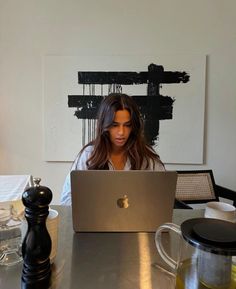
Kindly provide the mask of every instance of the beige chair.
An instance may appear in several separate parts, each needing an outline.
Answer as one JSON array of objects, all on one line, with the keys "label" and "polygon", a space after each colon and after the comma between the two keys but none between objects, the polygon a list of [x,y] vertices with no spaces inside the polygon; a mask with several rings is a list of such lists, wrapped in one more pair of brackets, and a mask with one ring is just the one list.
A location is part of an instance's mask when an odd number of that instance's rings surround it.
[{"label": "beige chair", "polygon": [[236,207],[236,192],[216,184],[214,178],[212,170],[192,170],[190,171],[177,171],[178,174],[176,190],[176,199],[186,204],[196,204],[205,203],[211,201],[219,201],[220,197],[231,200]]}]

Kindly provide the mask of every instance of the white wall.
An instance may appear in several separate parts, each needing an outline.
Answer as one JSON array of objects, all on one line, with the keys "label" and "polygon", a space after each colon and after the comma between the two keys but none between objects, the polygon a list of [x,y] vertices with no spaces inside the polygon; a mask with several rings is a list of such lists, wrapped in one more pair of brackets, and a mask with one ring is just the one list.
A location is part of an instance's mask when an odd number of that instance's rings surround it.
[{"label": "white wall", "polygon": [[49,163],[43,161],[43,112],[42,93],[43,89],[42,74],[42,57],[49,54],[58,55],[131,55],[156,55],[160,53],[201,53],[207,55],[206,88],[205,145],[205,164],[196,166],[167,166],[172,169],[212,168],[214,172],[217,183],[236,190],[236,152],[236,136],[235,132],[236,116],[236,19],[235,15],[236,7],[236,1],[232,0],[148,0],[144,1],[132,0],[76,0],[42,0],[38,1],[26,0],[21,1],[13,0],[0,0],[0,151],[0,174],[30,174],[42,177],[42,184],[51,188],[54,194],[54,203],[58,203],[64,178],[70,167],[71,163]]}]

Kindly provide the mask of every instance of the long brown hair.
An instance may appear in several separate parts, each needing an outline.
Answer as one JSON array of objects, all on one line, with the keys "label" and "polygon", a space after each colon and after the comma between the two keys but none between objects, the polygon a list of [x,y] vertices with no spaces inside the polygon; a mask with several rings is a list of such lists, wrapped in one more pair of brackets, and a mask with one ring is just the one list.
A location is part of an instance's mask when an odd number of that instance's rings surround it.
[{"label": "long brown hair", "polygon": [[112,93],[103,99],[98,112],[98,116],[96,134],[96,138],[82,149],[81,154],[87,146],[93,145],[94,147],[93,151],[86,163],[89,170],[100,170],[109,169],[108,166],[109,157],[111,150],[111,144],[108,130],[113,123],[116,111],[125,109],[129,111],[131,118],[131,133],[125,145],[125,150],[130,161],[132,170],[140,170],[145,162],[146,166],[144,169],[151,168],[151,164],[154,168],[155,161],[162,163],[159,158],[159,157],[152,148],[152,147],[146,144],[144,136],[143,122],[137,105],[131,97],[125,94],[117,93]]}]

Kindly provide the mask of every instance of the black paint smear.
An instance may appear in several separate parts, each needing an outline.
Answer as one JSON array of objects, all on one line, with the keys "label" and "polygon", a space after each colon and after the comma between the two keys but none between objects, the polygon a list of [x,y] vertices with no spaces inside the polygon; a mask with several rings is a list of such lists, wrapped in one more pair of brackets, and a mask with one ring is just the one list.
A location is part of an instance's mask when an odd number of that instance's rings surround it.
[{"label": "black paint smear", "polygon": [[[162,83],[178,83],[182,82],[185,83],[189,81],[189,75],[184,72],[177,72],[163,71],[163,69],[158,69],[158,71],[152,72],[107,72],[78,72],[78,84],[111,84],[130,85],[147,84],[151,82],[159,84]],[[158,66],[161,67],[163,66]]]},{"label": "black paint smear", "polygon": [[92,95],[88,96],[80,95],[69,95],[68,98],[68,107],[77,107],[77,111],[76,109],[75,114],[76,115],[78,119],[96,119],[97,117],[97,115],[98,109],[103,98],[102,96]]},{"label": "black paint smear", "polygon": [[78,72],[78,83],[83,84],[114,84],[128,85],[139,84],[143,84],[147,82],[147,77],[145,72],[135,73],[137,72]]},{"label": "black paint smear", "polygon": [[[76,107],[75,115],[76,115],[78,119],[96,119],[97,117],[98,109],[103,98],[102,96],[95,95],[91,96],[77,95],[68,95],[68,107]],[[160,95],[160,120],[168,119],[172,119],[173,104],[174,100],[168,96],[164,96]],[[144,120],[148,118],[148,100],[147,96],[142,96],[132,96],[138,106],[142,116]],[[154,114],[154,121],[158,120]],[[150,119],[153,116],[149,116]]]},{"label": "black paint smear", "polygon": [[[78,72],[78,80],[79,84],[87,84],[92,85],[96,84],[105,85],[115,84],[120,85],[134,85],[147,84],[147,96],[132,96],[138,105],[144,121],[145,127],[144,126],[146,141],[153,146],[159,135],[159,120],[172,119],[173,105],[174,100],[169,96],[164,96],[160,95],[160,85],[164,83],[168,84],[175,83],[186,83],[190,80],[190,76],[186,72],[170,71],[164,71],[164,66],[153,64],[149,64],[147,72],[120,72],[82,71]],[[78,107],[74,114],[80,119],[95,119],[97,116],[97,111],[103,97],[102,96],[90,95],[86,96],[82,95],[68,95],[68,107]]]}]

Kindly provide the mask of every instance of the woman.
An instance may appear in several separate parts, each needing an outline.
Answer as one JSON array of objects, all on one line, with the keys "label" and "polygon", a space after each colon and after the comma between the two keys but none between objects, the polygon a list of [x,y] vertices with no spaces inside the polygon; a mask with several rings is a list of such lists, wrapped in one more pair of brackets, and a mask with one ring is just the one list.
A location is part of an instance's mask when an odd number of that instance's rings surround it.
[{"label": "woman", "polygon": [[[99,109],[97,125],[96,138],[85,146],[78,155],[73,164],[71,170],[152,170],[163,171],[165,170],[164,166],[159,157],[151,147],[145,143],[143,127],[143,122],[140,113],[136,104],[132,98],[125,94],[114,93],[108,95],[102,102]],[[70,173],[68,174],[65,181],[61,198],[61,204],[66,205],[71,205]]]}]

